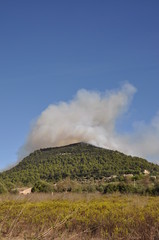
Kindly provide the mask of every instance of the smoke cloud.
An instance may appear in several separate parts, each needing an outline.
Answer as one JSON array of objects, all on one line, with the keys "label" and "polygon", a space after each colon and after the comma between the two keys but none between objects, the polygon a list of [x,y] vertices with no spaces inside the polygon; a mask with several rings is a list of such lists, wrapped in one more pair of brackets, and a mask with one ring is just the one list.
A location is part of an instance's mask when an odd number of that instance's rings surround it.
[{"label": "smoke cloud", "polygon": [[131,135],[126,134],[122,135],[116,131],[116,122],[128,109],[130,103],[136,91],[135,87],[130,84],[125,84],[119,91],[108,91],[103,94],[96,92],[84,90],[79,90],[74,98],[69,102],[61,102],[56,105],[51,105],[45,110],[41,114],[32,128],[29,134],[26,142],[20,151],[20,158],[24,157],[35,150],[42,148],[52,147],[65,145],[78,142],[85,142],[102,147],[121,151],[133,155],[156,158],[159,154],[159,150],[158,146],[159,142],[159,114],[154,118],[149,126],[142,124],[136,124],[134,131]]},{"label": "smoke cloud", "polygon": [[[152,119],[151,123],[146,125],[144,122],[140,122],[135,124],[134,130],[133,134],[129,135],[126,136],[125,140],[121,137],[120,137],[122,140],[122,148],[124,152],[124,147],[130,150],[128,151],[125,150],[125,152],[127,152],[131,154],[144,157],[150,160],[159,164],[159,113],[157,113],[157,115]],[[131,147],[131,151],[130,149]]]}]

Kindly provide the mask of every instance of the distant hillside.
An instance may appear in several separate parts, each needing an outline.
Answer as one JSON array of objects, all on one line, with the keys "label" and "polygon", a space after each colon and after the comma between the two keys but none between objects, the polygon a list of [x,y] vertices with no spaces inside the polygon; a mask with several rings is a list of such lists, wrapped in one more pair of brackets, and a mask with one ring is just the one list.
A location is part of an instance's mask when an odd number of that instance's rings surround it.
[{"label": "distant hillside", "polygon": [[0,174],[0,178],[6,181],[10,181],[14,183],[21,183],[25,185],[30,183],[32,184],[41,179],[50,182],[56,182],[69,176],[72,179],[77,179],[88,178],[100,179],[104,177],[108,177],[112,175],[121,175],[130,173],[137,174],[142,173],[145,169],[149,170],[151,174],[155,175],[159,175],[159,166],[155,164],[151,163],[144,159],[136,157],[128,156],[124,154],[119,152],[101,148],[89,144],[83,143],[78,143],[65,146],[52,148],[42,149],[38,150],[32,153],[11,169]]}]

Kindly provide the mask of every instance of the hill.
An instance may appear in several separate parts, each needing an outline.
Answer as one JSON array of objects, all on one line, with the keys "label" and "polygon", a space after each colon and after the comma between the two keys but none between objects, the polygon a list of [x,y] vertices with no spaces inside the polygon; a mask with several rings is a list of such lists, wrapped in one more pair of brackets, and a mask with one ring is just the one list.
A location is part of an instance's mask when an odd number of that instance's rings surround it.
[{"label": "hill", "polygon": [[5,182],[20,183],[23,185],[33,184],[39,180],[44,180],[48,182],[56,182],[69,176],[72,179],[81,179],[85,178],[90,179],[90,178],[99,179],[113,175],[121,176],[121,175],[130,173],[134,174],[138,174],[142,173],[146,168],[153,175],[159,175],[159,166],[155,164],[151,163],[144,159],[137,157],[128,156],[120,152],[101,148],[89,144],[83,143],[77,143],[66,146],[51,148],[41,149],[36,151],[32,153],[26,157],[14,167],[0,174],[0,178]]}]

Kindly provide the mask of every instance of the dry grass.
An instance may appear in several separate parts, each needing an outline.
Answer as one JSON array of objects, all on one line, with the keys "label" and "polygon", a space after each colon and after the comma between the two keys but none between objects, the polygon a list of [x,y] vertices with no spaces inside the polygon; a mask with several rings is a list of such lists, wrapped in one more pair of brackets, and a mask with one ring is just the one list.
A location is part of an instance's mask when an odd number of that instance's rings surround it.
[{"label": "dry grass", "polygon": [[[0,195],[0,202],[9,201],[25,201],[36,202],[40,202],[52,200],[68,200],[72,201],[83,200],[89,201],[94,199],[98,199],[104,196],[102,194],[98,192],[92,193],[74,193],[65,192],[61,193],[33,193],[26,195],[8,194]],[[114,196],[116,195],[120,195],[118,194],[114,194]],[[107,196],[108,198],[109,196],[109,195]],[[106,197],[106,194],[105,196]]]},{"label": "dry grass", "polygon": [[118,195],[120,194],[111,195],[89,194],[57,193],[55,194],[32,194],[27,196],[17,195],[9,195],[1,196],[0,201],[0,239],[17,240],[25,239],[26,240],[64,240],[69,239],[75,240],[90,239],[95,240],[99,239],[116,240],[159,240],[159,198],[129,195]]}]

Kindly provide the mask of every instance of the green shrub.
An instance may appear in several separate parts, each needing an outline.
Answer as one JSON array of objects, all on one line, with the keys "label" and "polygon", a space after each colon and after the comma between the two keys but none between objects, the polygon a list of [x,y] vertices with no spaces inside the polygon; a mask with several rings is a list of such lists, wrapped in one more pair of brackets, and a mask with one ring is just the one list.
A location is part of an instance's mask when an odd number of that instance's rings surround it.
[{"label": "green shrub", "polygon": [[136,181],[142,179],[142,175],[135,175],[132,177],[133,178],[131,179]]},{"label": "green shrub", "polygon": [[20,192],[16,189],[11,189],[10,192],[12,194],[18,194]]},{"label": "green shrub", "polygon": [[34,193],[35,192],[45,192],[46,193],[55,191],[54,190],[54,189],[52,185],[44,181],[39,181],[35,183],[31,191]]},{"label": "green shrub", "polygon": [[5,183],[0,182],[0,194],[7,193],[8,191],[5,185],[3,184]]},{"label": "green shrub", "polygon": [[151,194],[157,196],[159,196],[159,183],[156,183],[153,188],[152,190],[151,188]]},{"label": "green shrub", "polygon": [[96,187],[96,190],[99,192],[103,193],[104,191],[104,186],[102,185],[100,185]]},{"label": "green shrub", "polygon": [[86,187],[87,191],[87,192],[92,193],[96,191],[96,189],[95,185],[89,185],[91,184],[87,185],[87,189]]},{"label": "green shrub", "polygon": [[135,188],[129,184],[120,183],[119,185],[118,183],[118,189],[120,193],[134,193],[135,192]]},{"label": "green shrub", "polygon": [[105,194],[108,193],[110,194],[111,193],[119,191],[118,190],[118,185],[113,184],[109,184],[104,188],[104,192]]},{"label": "green shrub", "polygon": [[11,192],[12,189],[15,189],[15,184],[13,184],[13,183],[9,181],[5,181],[5,185],[8,191]]},{"label": "green shrub", "polygon": [[117,191],[121,193],[135,193],[137,192],[136,188],[129,184],[121,183],[117,184],[108,184],[104,189],[104,193],[110,193],[117,192]]},{"label": "green shrub", "polygon": [[72,192],[79,193],[83,192],[82,191],[82,186],[81,185],[77,185],[73,187]]}]

